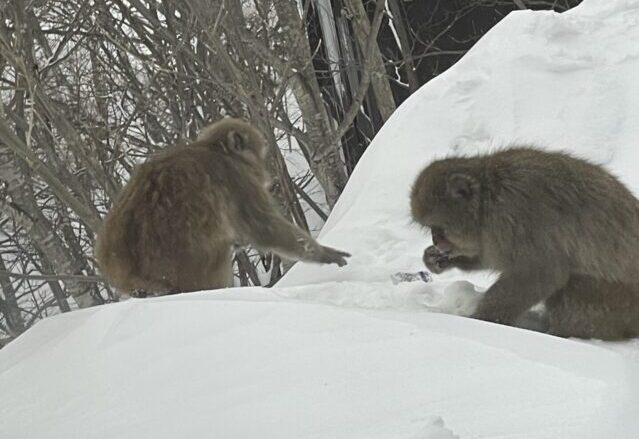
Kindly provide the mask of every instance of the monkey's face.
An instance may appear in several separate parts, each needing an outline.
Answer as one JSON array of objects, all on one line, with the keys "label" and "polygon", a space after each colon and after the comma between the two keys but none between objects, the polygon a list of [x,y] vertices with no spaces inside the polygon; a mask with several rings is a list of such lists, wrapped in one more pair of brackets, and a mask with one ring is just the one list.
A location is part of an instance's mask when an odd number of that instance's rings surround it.
[{"label": "monkey's face", "polygon": [[472,257],[478,255],[480,251],[480,228],[479,224],[480,186],[478,179],[450,159],[435,162],[426,168],[418,177],[413,186],[411,197],[411,208],[413,219],[418,223],[431,229],[434,245],[442,252],[452,257],[459,256],[467,256]]},{"label": "monkey's face", "polygon": [[444,254],[448,254],[452,251],[454,246],[451,241],[447,238],[443,229],[437,226],[431,226],[431,234],[433,245],[438,248],[440,252]]}]

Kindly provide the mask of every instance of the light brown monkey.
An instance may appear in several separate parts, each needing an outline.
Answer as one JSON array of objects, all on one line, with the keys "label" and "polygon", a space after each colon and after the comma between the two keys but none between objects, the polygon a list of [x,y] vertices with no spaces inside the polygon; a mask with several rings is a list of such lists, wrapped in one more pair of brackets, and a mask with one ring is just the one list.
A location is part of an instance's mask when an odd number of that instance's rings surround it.
[{"label": "light brown monkey", "polygon": [[348,253],[320,245],[306,232],[289,222],[279,213],[268,189],[269,181],[266,165],[267,146],[261,134],[248,123],[238,119],[228,118],[213,124],[202,131],[195,142],[185,146],[174,146],[151,158],[137,168],[106,217],[96,243],[96,256],[102,272],[112,285],[123,292],[166,294],[232,286],[232,247],[250,244],[261,250],[275,252],[286,258],[345,266]]},{"label": "light brown monkey", "polygon": [[426,167],[415,181],[411,195],[411,208],[414,221],[431,228],[434,245],[425,250],[423,259],[428,268],[436,274],[455,266],[464,270],[489,269],[500,272],[499,279],[487,291],[473,317],[484,320],[512,325],[533,306],[544,301],[547,309],[547,331],[556,335],[616,339],[639,335],[639,202],[627,188],[602,167],[566,154],[523,147],[515,147],[491,154],[438,160]]}]

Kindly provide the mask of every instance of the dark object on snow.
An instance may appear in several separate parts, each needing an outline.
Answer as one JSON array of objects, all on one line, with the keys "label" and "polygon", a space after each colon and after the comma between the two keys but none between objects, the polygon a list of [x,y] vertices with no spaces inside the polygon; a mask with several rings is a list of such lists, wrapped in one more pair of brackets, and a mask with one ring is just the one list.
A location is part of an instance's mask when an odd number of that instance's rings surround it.
[{"label": "dark object on snow", "polygon": [[420,271],[415,273],[402,272],[398,272],[391,275],[391,280],[394,285],[404,282],[411,282],[415,281],[420,280],[427,283],[432,281],[432,277],[430,273],[426,271]]}]

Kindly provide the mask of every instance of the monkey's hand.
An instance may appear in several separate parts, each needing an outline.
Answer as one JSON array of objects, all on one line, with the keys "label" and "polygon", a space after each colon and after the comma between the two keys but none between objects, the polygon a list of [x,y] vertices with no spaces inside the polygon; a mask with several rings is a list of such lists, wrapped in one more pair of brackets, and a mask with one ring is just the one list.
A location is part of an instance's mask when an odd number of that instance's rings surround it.
[{"label": "monkey's hand", "polygon": [[423,261],[426,266],[432,273],[439,274],[445,271],[453,266],[451,262],[450,258],[448,254],[443,252],[437,247],[433,245],[425,249],[423,256]]},{"label": "monkey's hand", "polygon": [[318,256],[316,260],[317,262],[329,264],[334,263],[341,267],[347,265],[346,257],[352,256],[349,253],[329,247],[324,246],[320,246],[318,250]]}]

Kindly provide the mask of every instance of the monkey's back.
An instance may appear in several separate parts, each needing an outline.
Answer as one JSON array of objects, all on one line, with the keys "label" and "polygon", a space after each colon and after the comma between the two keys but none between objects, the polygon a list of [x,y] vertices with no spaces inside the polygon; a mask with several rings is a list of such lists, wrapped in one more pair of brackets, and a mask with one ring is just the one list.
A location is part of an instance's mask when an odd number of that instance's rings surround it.
[{"label": "monkey's back", "polygon": [[639,203],[633,194],[616,178],[602,167],[561,152],[547,152],[530,148],[511,148],[485,156],[481,159],[483,187],[488,189],[483,197],[485,221],[491,228],[489,234],[497,238],[485,245],[501,247],[495,253],[511,260],[529,260],[533,258],[556,258],[557,262],[566,261],[572,272],[613,280],[633,281],[639,271]]},{"label": "monkey's back", "polygon": [[[127,291],[142,289],[170,292],[177,289],[182,290],[181,285],[192,279],[208,276],[220,266],[230,264],[233,227],[229,220],[229,210],[234,209],[229,194],[238,176],[236,172],[238,164],[229,165],[227,156],[209,148],[194,146],[170,147],[138,167],[107,215],[96,246],[96,254],[102,271],[115,288]],[[204,285],[212,288],[216,285]]]}]

